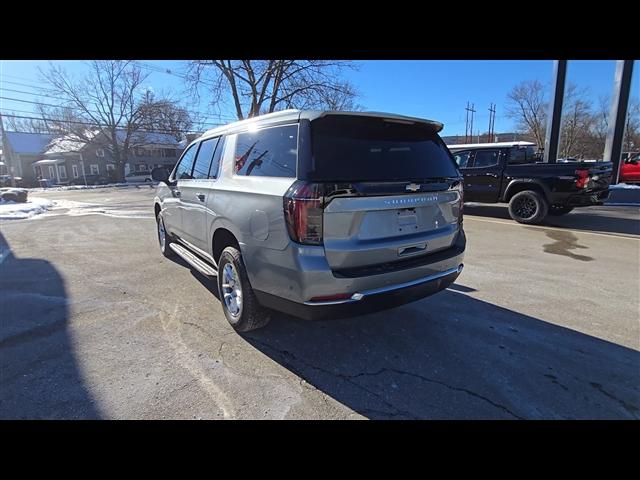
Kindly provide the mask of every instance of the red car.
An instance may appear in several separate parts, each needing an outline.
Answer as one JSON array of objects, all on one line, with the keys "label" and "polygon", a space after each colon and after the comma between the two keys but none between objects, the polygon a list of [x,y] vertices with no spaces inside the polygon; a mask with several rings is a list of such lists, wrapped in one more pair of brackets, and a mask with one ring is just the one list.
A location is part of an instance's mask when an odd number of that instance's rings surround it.
[{"label": "red car", "polygon": [[640,183],[640,153],[636,153],[630,155],[624,162],[621,167],[619,179],[619,183]]}]

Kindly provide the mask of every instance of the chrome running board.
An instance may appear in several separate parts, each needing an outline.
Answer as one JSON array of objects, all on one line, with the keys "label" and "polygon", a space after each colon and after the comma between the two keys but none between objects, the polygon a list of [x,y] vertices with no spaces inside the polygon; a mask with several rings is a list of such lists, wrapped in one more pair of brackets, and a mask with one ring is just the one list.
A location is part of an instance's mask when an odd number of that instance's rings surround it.
[{"label": "chrome running board", "polygon": [[182,246],[172,242],[169,246],[172,250],[193,267],[201,273],[206,276],[217,276],[217,270],[213,267],[197,256],[186,248]]}]

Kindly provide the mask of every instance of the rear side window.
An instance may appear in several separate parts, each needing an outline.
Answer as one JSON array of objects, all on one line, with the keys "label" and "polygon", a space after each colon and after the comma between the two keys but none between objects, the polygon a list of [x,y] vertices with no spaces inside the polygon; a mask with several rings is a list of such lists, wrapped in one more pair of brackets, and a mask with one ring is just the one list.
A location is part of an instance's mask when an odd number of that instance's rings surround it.
[{"label": "rear side window", "polygon": [[335,116],[331,115],[311,122],[311,161],[302,171],[303,178],[314,181],[391,181],[420,180],[432,178],[455,177],[459,175],[454,162],[446,146],[430,125],[419,123],[407,123],[376,118],[352,116]]},{"label": "rear side window", "polygon": [[452,154],[456,163],[457,164],[459,168],[466,168],[468,165],[469,160],[471,152],[469,151],[459,151],[461,152],[456,152]]},{"label": "rear side window", "polygon": [[197,149],[198,143],[194,144],[185,151],[176,170],[174,177],[175,180],[185,179],[189,179],[193,178],[192,175],[193,163]]},{"label": "rear side window", "polygon": [[498,150],[476,150],[475,157],[473,167],[488,167],[493,166],[498,164],[498,162],[500,151]]},{"label": "rear side window", "polygon": [[209,174],[210,167],[215,149],[218,142],[218,138],[213,138],[202,141],[195,160],[193,171],[193,179],[207,179]]},{"label": "rear side window", "polygon": [[224,137],[220,137],[216,147],[212,162],[209,171],[209,178],[217,178],[220,163],[222,154],[224,147]]},{"label": "rear side window", "polygon": [[237,175],[254,176],[285,177],[296,178],[297,146],[298,125],[289,125],[261,129],[257,131],[237,134],[234,171]]}]

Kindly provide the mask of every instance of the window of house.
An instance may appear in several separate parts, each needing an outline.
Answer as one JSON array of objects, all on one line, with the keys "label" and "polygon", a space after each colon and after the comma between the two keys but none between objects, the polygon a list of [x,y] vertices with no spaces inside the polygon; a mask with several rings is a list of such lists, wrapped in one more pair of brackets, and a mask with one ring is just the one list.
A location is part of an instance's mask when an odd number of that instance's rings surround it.
[{"label": "window of house", "polygon": [[236,175],[283,177],[296,177],[296,171],[298,125],[288,125],[261,129],[254,132],[241,133],[237,135],[235,154],[235,171]]},{"label": "window of house", "polygon": [[163,154],[163,157],[168,158],[174,158],[176,155],[176,149],[166,148],[162,150]]},{"label": "window of house", "polygon": [[105,155],[104,149],[100,148],[96,149],[96,156],[99,157],[104,157]]},{"label": "window of house", "polygon": [[66,179],[67,177],[66,165],[58,165],[58,172],[60,179]]},{"label": "window of house", "polygon": [[112,164],[106,164],[106,170],[109,171],[113,171],[115,170],[115,166]]},{"label": "window of house", "polygon": [[79,175],[78,166],[74,164],[73,166],[72,164],[72,174],[75,179],[79,178]]},{"label": "window of house", "polygon": [[147,171],[147,165],[143,163],[139,165],[139,170],[142,171]]},{"label": "window of house", "polygon": [[90,167],[90,173],[93,175],[98,175],[99,173],[99,165],[97,164],[91,164]]},{"label": "window of house", "polygon": [[493,166],[498,164],[499,154],[500,154],[499,150],[478,150],[476,152],[473,167],[480,168]]},{"label": "window of house", "polygon": [[193,164],[195,157],[197,151],[198,143],[195,143],[185,151],[178,165],[173,178],[177,180],[184,179],[189,179],[193,178],[192,175]]},{"label": "window of house", "polygon": [[56,175],[55,174],[55,169],[54,167],[50,165],[49,168],[49,178],[51,179],[55,179]]},{"label": "window of house", "polygon": [[215,149],[218,142],[218,138],[213,138],[202,141],[195,160],[192,175],[194,179],[205,179],[209,178],[209,173]]}]

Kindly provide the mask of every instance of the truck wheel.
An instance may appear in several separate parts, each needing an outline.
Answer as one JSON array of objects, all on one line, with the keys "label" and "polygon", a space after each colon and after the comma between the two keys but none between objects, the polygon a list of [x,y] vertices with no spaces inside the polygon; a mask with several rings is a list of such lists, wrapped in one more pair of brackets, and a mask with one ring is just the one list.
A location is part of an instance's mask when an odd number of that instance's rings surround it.
[{"label": "truck wheel", "polygon": [[156,216],[157,224],[158,239],[162,254],[167,258],[173,258],[176,254],[173,249],[170,248],[171,241],[169,233],[165,229],[164,223],[161,212]]},{"label": "truck wheel", "polygon": [[249,281],[239,250],[234,247],[226,247],[223,251],[218,262],[218,289],[224,313],[228,321],[237,332],[246,332],[266,326],[270,319],[269,314],[258,302]]},{"label": "truck wheel", "polygon": [[549,215],[556,216],[567,214],[573,210],[573,207],[564,206],[560,205],[551,205],[548,212]]},{"label": "truck wheel", "polygon": [[538,192],[530,190],[526,190],[518,193],[513,196],[509,203],[509,213],[512,219],[524,224],[539,224],[546,216],[548,212],[548,204],[544,197]]}]

